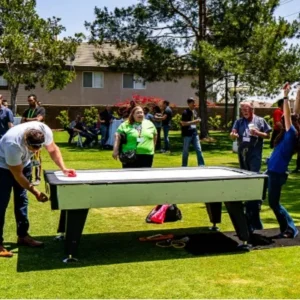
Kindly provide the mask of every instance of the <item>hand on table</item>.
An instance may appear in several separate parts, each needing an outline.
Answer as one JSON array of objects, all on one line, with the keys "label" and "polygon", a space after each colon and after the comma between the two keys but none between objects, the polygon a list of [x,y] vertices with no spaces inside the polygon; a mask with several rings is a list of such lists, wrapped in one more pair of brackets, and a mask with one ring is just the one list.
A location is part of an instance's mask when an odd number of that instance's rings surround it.
[{"label": "hand on table", "polygon": [[65,176],[71,177],[75,177],[76,175],[76,171],[73,169],[66,169],[62,170],[62,171]]}]

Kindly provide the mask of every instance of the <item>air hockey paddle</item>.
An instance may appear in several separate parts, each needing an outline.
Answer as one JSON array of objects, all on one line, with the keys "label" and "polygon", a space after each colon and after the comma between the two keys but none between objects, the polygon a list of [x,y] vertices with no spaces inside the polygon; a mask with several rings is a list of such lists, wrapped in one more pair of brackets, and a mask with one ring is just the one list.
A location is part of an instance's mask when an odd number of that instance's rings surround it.
[{"label": "air hockey paddle", "polygon": [[76,172],[72,170],[71,172],[70,170],[67,176],[70,177],[76,177],[77,176]]}]

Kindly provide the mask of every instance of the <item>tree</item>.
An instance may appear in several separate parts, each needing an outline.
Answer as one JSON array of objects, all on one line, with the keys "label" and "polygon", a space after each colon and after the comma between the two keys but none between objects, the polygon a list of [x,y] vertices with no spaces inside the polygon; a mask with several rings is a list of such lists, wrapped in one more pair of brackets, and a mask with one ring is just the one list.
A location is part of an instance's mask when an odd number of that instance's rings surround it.
[{"label": "tree", "polygon": [[60,19],[53,17],[50,19],[45,20],[39,17],[35,10],[36,0],[0,0],[0,51],[1,61],[4,66],[1,71],[3,72],[3,77],[8,81],[9,89],[11,93],[11,103],[14,114],[16,112],[17,96],[20,84],[24,84],[26,89],[33,89],[38,82],[43,87],[50,91],[56,89],[61,89],[75,78],[75,71],[66,65],[75,57],[76,48],[80,44],[82,35],[77,33],[74,37],[69,37],[59,41],[57,37],[65,28],[59,24]]},{"label": "tree", "polygon": [[[269,77],[262,71],[268,63],[261,65],[260,61],[267,57],[263,53],[269,50],[274,38],[276,47],[272,53],[272,58],[266,61],[273,62],[278,58],[277,54],[285,47],[284,39],[293,37],[297,31],[296,24],[291,24],[281,19],[278,23],[273,16],[274,9],[278,6],[280,0],[213,0],[209,1],[201,0],[141,0],[139,4],[124,8],[116,8],[113,13],[105,9],[95,8],[96,20],[92,23],[86,23],[86,27],[91,31],[91,43],[102,46],[107,43],[113,45],[117,50],[108,53],[100,49],[95,54],[95,59],[99,62],[117,70],[124,69],[143,77],[146,81],[164,81],[175,80],[186,74],[191,74],[195,79],[192,85],[195,89],[200,102],[199,106],[201,119],[201,138],[207,137],[208,133],[206,97],[208,88],[228,74],[239,76],[246,81],[252,79],[251,75],[255,74],[255,83],[270,80],[272,71],[268,71]],[[261,56],[256,57],[259,38],[266,25],[271,30],[272,26],[276,33],[265,48],[261,43]],[[254,65],[259,67],[260,72],[255,73]]]}]

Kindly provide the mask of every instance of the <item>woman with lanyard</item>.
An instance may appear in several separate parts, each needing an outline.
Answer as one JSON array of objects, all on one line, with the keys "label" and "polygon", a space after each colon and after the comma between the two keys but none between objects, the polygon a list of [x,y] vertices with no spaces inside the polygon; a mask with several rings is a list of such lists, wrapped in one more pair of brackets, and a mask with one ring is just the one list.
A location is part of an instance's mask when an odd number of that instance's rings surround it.
[{"label": "woman with lanyard", "polygon": [[[282,127],[281,131],[274,141],[274,145],[275,147],[268,161],[268,169],[267,173],[269,177],[268,184],[268,195],[269,205],[276,217],[280,227],[280,233],[276,238],[294,238],[298,235],[298,231],[291,217],[287,211],[280,203],[280,197],[282,186],[285,184],[288,177],[288,166],[294,153],[296,153],[299,146],[299,135],[300,131],[299,122],[299,114],[291,115],[288,97],[290,89],[289,83],[284,86],[284,98]],[[300,93],[299,89],[297,93]]]},{"label": "woman with lanyard", "polygon": [[[154,125],[151,121],[145,119],[143,109],[139,106],[135,106],[131,111],[128,119],[119,126],[115,135],[115,139],[113,151],[113,158],[117,160],[120,156],[121,153],[127,153],[131,151],[135,151],[135,157],[132,161],[128,162],[123,162],[123,168],[148,168],[152,167],[153,160],[157,135],[156,129]],[[120,148],[121,141],[121,137],[125,138],[125,139]]]}]

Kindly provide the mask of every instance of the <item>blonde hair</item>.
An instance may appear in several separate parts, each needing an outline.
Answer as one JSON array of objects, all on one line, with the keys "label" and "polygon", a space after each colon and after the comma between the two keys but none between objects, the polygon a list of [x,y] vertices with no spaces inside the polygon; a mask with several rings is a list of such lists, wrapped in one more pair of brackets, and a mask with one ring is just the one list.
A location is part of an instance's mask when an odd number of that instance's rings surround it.
[{"label": "blonde hair", "polygon": [[141,109],[143,112],[143,108],[140,106],[135,106],[131,111],[129,116],[128,119],[128,123],[130,124],[134,124],[135,122],[134,117],[134,113],[139,109]]}]

